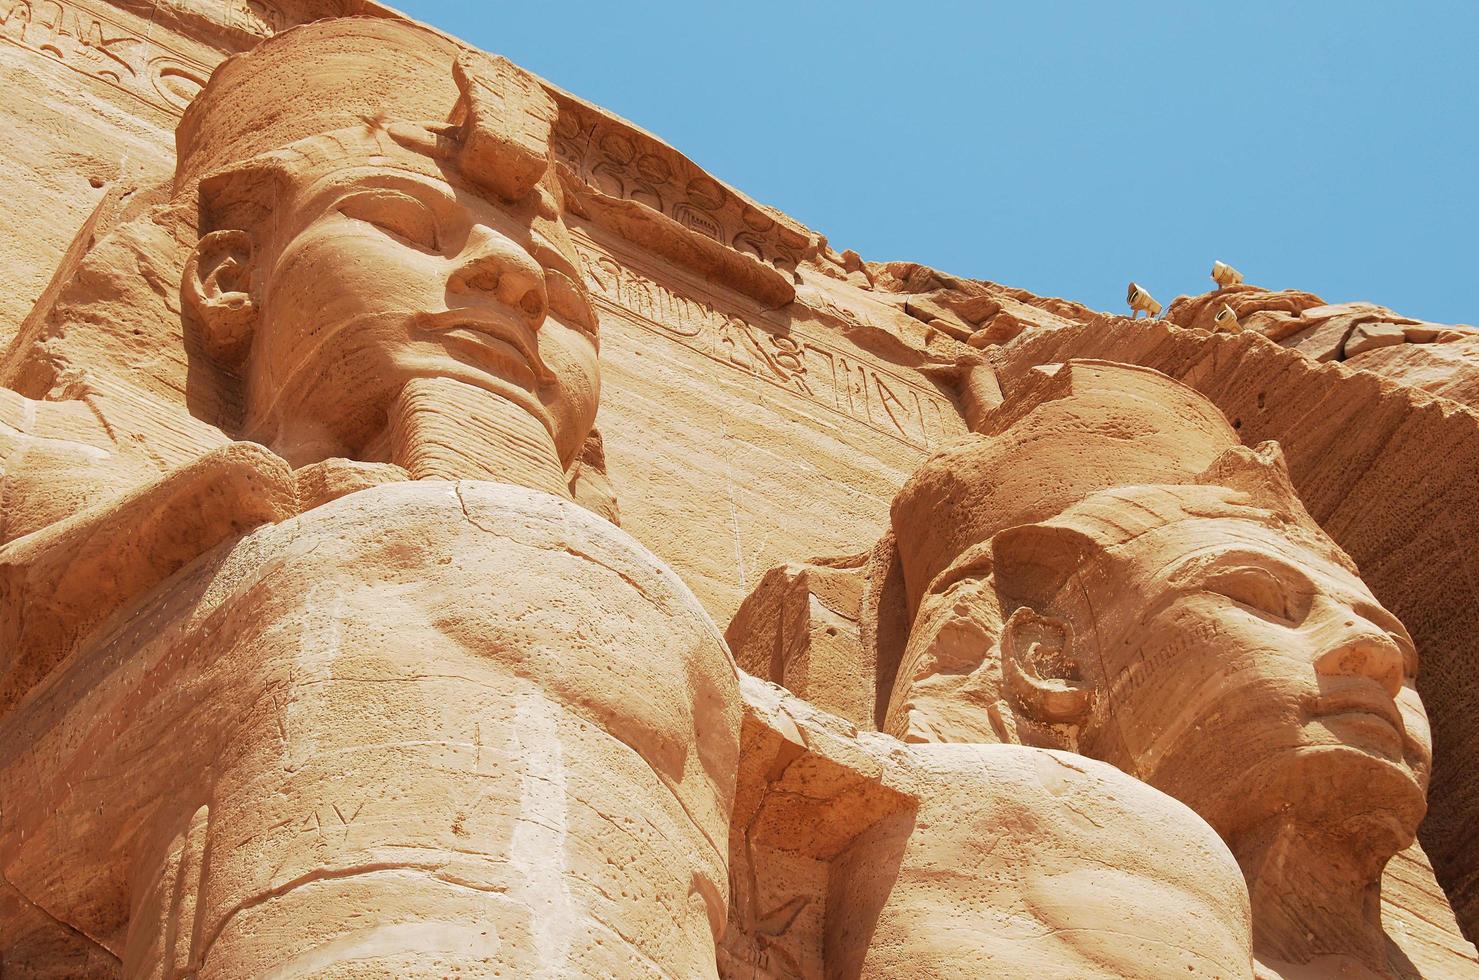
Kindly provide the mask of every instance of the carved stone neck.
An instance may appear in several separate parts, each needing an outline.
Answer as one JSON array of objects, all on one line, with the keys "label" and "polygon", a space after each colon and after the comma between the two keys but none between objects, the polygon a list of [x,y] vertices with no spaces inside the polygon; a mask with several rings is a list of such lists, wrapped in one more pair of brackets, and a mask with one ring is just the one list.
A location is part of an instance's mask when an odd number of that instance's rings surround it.
[{"label": "carved stone neck", "polygon": [[409,381],[391,409],[389,427],[389,453],[391,461],[405,468],[416,479],[473,479],[514,484],[569,498],[570,491],[552,438],[547,429],[526,411],[501,396],[455,380],[430,378]]},{"label": "carved stone neck", "polygon": [[1299,964],[1318,956],[1348,956],[1383,976],[1387,975],[1386,939],[1380,918],[1380,880],[1385,861],[1364,855],[1370,849],[1348,839],[1338,838],[1290,820],[1278,818],[1244,835],[1231,847],[1247,883],[1252,904],[1254,947],[1259,960],[1270,959]]}]

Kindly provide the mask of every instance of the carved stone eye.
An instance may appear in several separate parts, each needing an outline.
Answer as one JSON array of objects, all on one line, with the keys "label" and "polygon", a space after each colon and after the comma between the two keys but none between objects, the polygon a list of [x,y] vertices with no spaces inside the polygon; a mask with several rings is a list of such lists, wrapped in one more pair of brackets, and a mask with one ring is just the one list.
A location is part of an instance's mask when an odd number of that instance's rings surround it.
[{"label": "carved stone eye", "polygon": [[1300,604],[1287,585],[1268,570],[1254,566],[1244,566],[1215,573],[1205,584],[1206,591],[1223,596],[1242,606],[1286,622],[1296,621],[1303,617],[1298,613]]},{"label": "carved stone eye", "polygon": [[425,204],[406,194],[391,190],[382,190],[350,197],[340,204],[339,211],[347,217],[368,223],[401,242],[424,251],[438,252],[440,248],[438,225],[435,214]]}]

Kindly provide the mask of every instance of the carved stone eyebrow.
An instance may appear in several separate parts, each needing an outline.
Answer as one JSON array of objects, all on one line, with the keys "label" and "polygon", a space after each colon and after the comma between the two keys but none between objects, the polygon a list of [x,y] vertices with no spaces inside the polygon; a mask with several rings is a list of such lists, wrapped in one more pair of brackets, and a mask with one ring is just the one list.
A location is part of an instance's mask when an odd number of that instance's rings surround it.
[{"label": "carved stone eyebrow", "polygon": [[1305,572],[1292,562],[1275,554],[1241,545],[1227,547],[1212,546],[1172,561],[1156,573],[1156,578],[1172,586],[1150,600],[1141,614],[1142,621],[1152,620],[1181,599],[1206,591],[1218,576],[1252,568],[1270,575],[1286,593],[1286,601],[1296,608],[1304,606],[1320,589],[1319,585]]},{"label": "carved stone eyebrow", "polygon": [[1293,563],[1273,555],[1254,551],[1229,553],[1223,560],[1214,562],[1209,569],[1210,575],[1252,567],[1267,572],[1285,584],[1309,591],[1317,588],[1316,583],[1305,571]]},{"label": "carved stone eyebrow", "polygon": [[1198,588],[1200,582],[1217,575],[1251,567],[1260,569],[1271,574],[1283,584],[1305,592],[1314,592],[1319,588],[1314,580],[1294,563],[1273,553],[1240,546],[1234,546],[1224,550],[1207,549],[1185,557],[1174,563],[1165,577],[1180,588]]},{"label": "carved stone eyebrow", "polygon": [[358,193],[372,193],[378,190],[402,193],[433,209],[439,220],[446,220],[458,203],[450,186],[443,181],[399,169],[384,168],[356,169],[327,175],[320,179],[309,191],[308,200],[314,205],[321,205],[327,208]]},{"label": "carved stone eyebrow", "polygon": [[391,171],[383,174],[373,183],[350,189],[372,190],[377,189],[397,191],[413,197],[422,203],[444,212],[459,204],[450,185],[417,175]]},{"label": "carved stone eyebrow", "polygon": [[[498,210],[506,210],[507,206],[488,199],[477,189],[410,171],[387,169],[383,171],[372,171],[366,176],[332,175],[321,193],[342,199],[356,193],[383,190],[405,193],[435,210],[439,220],[446,221],[465,215],[468,209],[458,196],[460,192],[468,194]],[[580,269],[562,253],[560,249],[537,231],[519,224],[518,235],[510,236],[545,268],[561,272],[580,288],[584,289],[584,280]],[[503,228],[501,232],[508,234],[510,229]]]}]

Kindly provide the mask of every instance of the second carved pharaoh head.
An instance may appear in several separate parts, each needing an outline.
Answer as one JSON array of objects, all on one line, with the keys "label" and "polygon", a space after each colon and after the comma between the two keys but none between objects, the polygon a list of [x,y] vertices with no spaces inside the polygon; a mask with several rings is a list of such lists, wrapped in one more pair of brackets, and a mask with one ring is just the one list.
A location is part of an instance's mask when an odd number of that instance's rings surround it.
[{"label": "second carved pharaoh head", "polygon": [[1003,741],[1068,749],[1110,762],[1190,805],[1227,838],[1277,812],[1335,827],[1394,851],[1409,844],[1422,816],[1431,755],[1427,720],[1414,688],[1416,652],[1404,626],[1373,597],[1350,560],[1311,519],[1296,496],[1277,445],[1244,448],[1224,418],[1202,396],[1151,370],[1096,362],[1071,362],[1039,378],[997,413],[992,433],[938,455],[910,480],[893,505],[893,524],[912,623],[885,724],[897,736],[924,741]]},{"label": "second carved pharaoh head", "polygon": [[332,456],[384,459],[388,405],[415,378],[450,378],[494,393],[524,409],[547,430],[564,465],[575,459],[593,425],[599,394],[596,319],[566,227],[549,142],[557,106],[534,78],[502,59],[467,52],[441,36],[411,24],[374,18],[348,18],[297,27],[222,65],[180,126],[176,196],[199,189],[200,239],[187,264],[182,291],[209,352],[241,373],[244,392],[242,435],[267,444],[297,466]]}]

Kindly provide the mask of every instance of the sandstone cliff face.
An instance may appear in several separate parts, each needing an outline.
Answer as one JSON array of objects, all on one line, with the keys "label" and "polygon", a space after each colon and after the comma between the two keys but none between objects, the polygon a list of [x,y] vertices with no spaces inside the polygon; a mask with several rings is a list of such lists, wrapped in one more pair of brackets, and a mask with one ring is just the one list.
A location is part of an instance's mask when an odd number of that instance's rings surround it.
[{"label": "sandstone cliff face", "polygon": [[[180,287],[203,226],[176,170],[176,126],[219,63],[299,24],[358,15],[399,22],[400,14],[365,0],[0,0],[3,134],[13,233],[0,242],[0,339],[8,343],[0,392],[0,601],[28,611],[0,622],[0,771],[57,813],[44,831],[12,822],[0,838],[0,975],[143,976],[145,967],[199,969],[179,924],[197,913],[179,875],[199,872],[194,809],[149,840],[159,864],[130,885],[105,855],[101,826],[65,785],[70,717],[92,740],[86,697],[64,710],[65,698],[115,669],[136,602],[186,580],[181,598],[150,599],[191,630],[203,624],[168,603],[211,594],[210,563],[275,582],[267,554],[299,548],[297,529],[328,520],[337,543],[373,524],[394,538],[398,512],[454,538],[496,511],[494,538],[537,540],[523,566],[459,543],[438,563],[415,549],[282,572],[309,591],[363,564],[365,596],[395,593],[374,572],[415,567],[443,584],[423,625],[435,631],[484,598],[467,576],[502,582],[554,567],[505,619],[566,617],[523,638],[536,660],[567,643],[585,668],[532,724],[512,698],[495,724],[524,733],[508,747],[509,800],[550,801],[534,764],[596,783],[604,764],[662,804],[662,854],[643,850],[637,808],[617,793],[581,811],[593,868],[658,861],[662,881],[603,868],[577,887],[594,923],[639,892],[652,900],[617,946],[642,952],[591,969],[614,975],[670,947],[678,974],[741,977],[897,976],[930,959],[946,972],[967,947],[975,970],[1083,975],[1251,975],[1249,897],[1230,852],[1183,804],[1102,763],[1027,745],[909,745],[882,733],[912,624],[889,508],[912,473],[969,433],[1005,430],[1002,408],[1074,358],[1152,367],[1205,396],[1246,446],[1279,441],[1298,498],[1415,639],[1435,752],[1428,813],[1415,843],[1386,864],[1381,899],[1395,976],[1479,973],[1479,857],[1469,839],[1479,815],[1479,724],[1474,721],[1479,519],[1479,332],[1420,322],[1378,306],[1235,285],[1170,303],[1164,322],[1134,322],[992,282],[959,279],[910,262],[872,263],[713,178],[658,138],[550,85],[549,183],[600,326],[600,414],[576,462],[539,487],[622,525],[619,533],[564,505],[472,496],[426,503],[429,484],[389,487],[426,474],[386,461],[292,467],[243,437],[242,369],[203,349]],[[669,659],[693,671],[629,720],[635,672],[600,674],[590,643],[636,656],[642,632],[670,634]],[[441,730],[394,698],[374,709],[350,698],[346,717],[393,716],[456,759],[484,730]],[[326,626],[314,609],[288,610],[296,586],[267,586],[283,623],[376,636],[374,601]],[[481,478],[470,410],[428,436],[464,480]],[[359,869],[404,843],[389,831],[350,831],[341,813],[343,847],[354,837]],[[960,837],[983,839],[1005,826],[1002,855],[955,869]],[[68,854],[111,868],[108,884],[68,879]],[[280,885],[265,859],[232,872],[265,895]],[[145,942],[126,922],[157,914],[174,925]],[[1114,917],[1132,917],[1130,946],[1098,941]],[[1148,834],[1166,842],[1160,864],[1123,845]],[[458,932],[454,952],[476,966],[485,940]],[[469,835],[465,819],[433,860],[445,863]],[[553,853],[549,826],[517,836]],[[1231,307],[1242,332],[1219,332],[1214,316]],[[610,597],[628,587],[643,597],[637,614]],[[741,673],[734,677],[710,619],[720,624]],[[38,745],[51,746],[46,771],[27,769]],[[156,908],[168,887],[178,892],[174,919]],[[162,734],[133,718],[138,747]],[[153,646],[161,673],[174,669],[168,646]],[[571,895],[555,876],[539,880],[551,896]],[[1145,894],[1136,919],[1117,894]],[[716,814],[734,796],[728,840]],[[293,856],[311,878],[319,850]],[[709,714],[690,731],[692,694]],[[518,955],[537,960],[537,928]],[[440,705],[465,697],[448,679]]]},{"label": "sandstone cliff face", "polygon": [[15,192],[8,210],[17,233],[6,236],[0,250],[9,285],[0,301],[0,331],[7,341],[42,293],[68,248],[97,209],[107,210],[151,184],[168,180],[173,170],[174,130],[180,115],[224,56],[245,48],[273,32],[318,17],[357,12],[363,4],[326,0],[288,0],[265,3],[256,0],[204,3],[73,0],[5,0],[0,5],[0,66],[6,86],[6,124],[0,145]]},{"label": "sandstone cliff face", "polygon": [[1224,307],[1231,309],[1242,329],[1253,331],[1320,362],[1337,361],[1476,408],[1474,389],[1479,370],[1475,349],[1479,341],[1479,331],[1472,326],[1436,324],[1415,320],[1368,302],[1328,304],[1312,294],[1293,291],[1273,292],[1240,283],[1194,297],[1178,297],[1167,312],[1165,319],[1182,327],[1207,330],[1217,329],[1213,318]]}]

